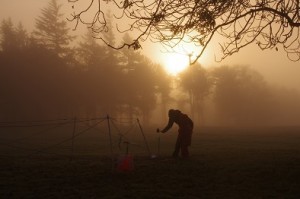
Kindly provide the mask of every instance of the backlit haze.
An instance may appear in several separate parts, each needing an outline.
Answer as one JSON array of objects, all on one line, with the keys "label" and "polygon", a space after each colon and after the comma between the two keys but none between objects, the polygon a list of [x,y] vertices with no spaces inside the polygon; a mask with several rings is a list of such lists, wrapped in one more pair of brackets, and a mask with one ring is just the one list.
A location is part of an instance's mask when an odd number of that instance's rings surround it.
[{"label": "backlit haze", "polygon": [[[290,61],[282,50],[277,51],[273,50],[268,50],[262,51],[255,46],[256,45],[249,46],[221,62],[222,63],[215,62],[215,58],[219,55],[218,53],[220,49],[217,42],[210,45],[205,54],[201,57],[199,61],[205,68],[223,65],[245,65],[253,68],[262,74],[263,74],[267,81],[268,81],[279,86],[290,88],[300,89],[300,66],[299,62],[294,62]],[[28,31],[34,27],[35,18],[40,15],[40,10],[47,5],[48,0],[28,0],[24,1],[16,0],[0,0],[0,19],[1,21],[6,18],[11,17],[14,23],[22,22]],[[148,41],[147,44],[143,44],[143,53],[152,56],[153,61],[163,64],[169,73],[174,75],[188,66],[189,60],[187,54],[195,51],[194,47],[189,47],[192,45],[182,45],[177,48],[179,53],[173,53],[167,52],[158,44],[152,44]],[[66,9],[66,18],[69,12],[71,5],[67,3],[67,1],[60,0],[59,3],[63,4],[63,8]]]},{"label": "backlit haze", "polygon": [[[300,62],[291,62],[282,48],[262,51],[254,44],[242,49],[237,53],[220,62],[214,61],[222,55],[217,40],[212,41],[196,65],[189,65],[200,49],[189,43],[180,44],[169,52],[158,43],[144,42],[140,51],[125,48],[117,51],[102,45],[100,40],[95,41],[82,23],[73,31],[75,24],[67,21],[70,30],[60,20],[55,22],[56,10],[42,14],[42,9],[56,7],[52,0],[0,0],[0,176],[0,199],[13,198],[125,198],[300,198]],[[66,19],[74,9],[68,0],[57,0]],[[133,39],[126,35],[109,34],[105,39],[109,42]],[[174,121],[170,109],[179,109],[183,114],[174,110]],[[93,0],[79,0],[87,4]],[[56,45],[62,40],[63,46]],[[76,9],[86,9],[77,5]]]},{"label": "backlit haze", "polygon": [[[277,50],[261,50],[254,44],[247,46],[221,62],[217,62],[220,58],[221,54],[218,42],[215,38],[210,44],[202,56],[198,61],[208,73],[216,75],[211,77],[205,83],[207,76],[199,74],[185,73],[186,82],[180,85],[178,74],[188,67],[190,62],[201,49],[189,43],[180,44],[170,51],[159,44],[148,41],[141,43],[142,47],[140,52],[146,56],[152,61],[161,65],[170,76],[152,77],[149,72],[141,71],[147,76],[137,80],[136,76],[126,81],[127,85],[141,86],[134,89],[151,93],[156,97],[136,97],[144,104],[148,100],[154,103],[148,106],[151,111],[149,118],[154,120],[154,124],[166,120],[168,109],[174,107],[181,109],[191,115],[198,114],[197,118],[205,118],[207,125],[221,124],[223,118],[226,124],[232,124],[230,109],[237,120],[241,117],[236,112],[243,111],[244,120],[257,124],[251,120],[262,113],[283,116],[273,120],[269,124],[275,124],[282,119],[282,124],[299,124],[300,106],[298,106],[299,93],[294,91],[300,91],[300,64],[289,60],[285,52],[279,46]],[[30,35],[35,28],[36,19],[41,15],[41,10],[48,6],[49,0],[0,0],[0,21],[10,18],[16,27],[20,21]],[[90,78],[71,84],[76,95],[84,95],[86,109],[96,115],[106,111],[94,107],[91,101],[95,100],[95,104],[103,101],[96,99],[97,95],[107,95],[106,91],[112,93],[113,87],[109,87],[102,93],[98,86],[101,85],[101,78],[98,73],[94,79]],[[70,33],[78,36],[74,43],[75,47],[84,40],[82,36],[87,33],[85,25],[80,24],[75,31],[71,31],[75,27],[74,23],[68,22]],[[62,6],[62,11],[66,20],[74,10],[67,0],[57,0]],[[123,93],[118,91],[112,95],[112,98],[133,96],[133,91],[127,90]],[[192,99],[193,95],[202,96],[202,107],[196,110],[192,103],[198,100]],[[154,91],[146,90],[147,83],[151,84],[155,82]],[[125,70],[129,71],[135,62],[126,61],[129,66]],[[118,78],[114,82],[119,89],[123,90]],[[86,94],[76,93],[77,87],[82,89]],[[260,75],[252,73],[243,68],[248,67]],[[106,62],[97,62],[97,66],[106,66]],[[89,83],[95,85],[95,91],[88,91],[91,87]],[[236,71],[227,69],[222,66],[229,66],[237,69]],[[116,40],[125,39],[116,34]],[[76,106],[80,103],[73,99]],[[88,94],[93,92],[97,94],[89,96]],[[77,5],[76,9],[84,9]],[[159,74],[163,74],[160,70],[156,70]],[[63,107],[66,102],[60,102]],[[81,73],[80,78],[86,77]],[[110,82],[111,76],[107,76]],[[51,91],[46,95],[52,95]],[[107,106],[106,100],[103,106]],[[124,104],[118,104],[121,108]],[[182,74],[181,80],[185,78]],[[82,56],[83,59],[89,56]],[[199,75],[194,79],[194,75]],[[220,98],[216,102],[216,97]],[[18,89],[14,90],[21,93]]]}]

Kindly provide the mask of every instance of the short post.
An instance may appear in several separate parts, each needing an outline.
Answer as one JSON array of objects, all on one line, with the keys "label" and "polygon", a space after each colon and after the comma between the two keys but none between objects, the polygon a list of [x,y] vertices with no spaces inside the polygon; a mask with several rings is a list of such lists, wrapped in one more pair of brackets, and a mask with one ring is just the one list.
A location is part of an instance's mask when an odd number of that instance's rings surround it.
[{"label": "short post", "polygon": [[159,157],[160,155],[160,136],[159,134],[158,141],[158,153],[157,151]]},{"label": "short post", "polygon": [[75,137],[76,127],[77,118],[75,116],[74,118],[73,126],[72,139],[71,154],[71,162],[73,160],[74,148],[74,141]]},{"label": "short post", "polygon": [[137,117],[137,121],[142,134],[144,139],[144,141],[146,145],[149,155],[151,156],[151,152],[148,144],[144,133],[138,118]]},{"label": "short post", "polygon": [[107,121],[108,127],[108,131],[110,146],[111,157],[112,163],[112,172],[114,168],[114,160],[113,153],[112,138],[111,131],[110,122],[110,118],[108,114],[107,117]]}]

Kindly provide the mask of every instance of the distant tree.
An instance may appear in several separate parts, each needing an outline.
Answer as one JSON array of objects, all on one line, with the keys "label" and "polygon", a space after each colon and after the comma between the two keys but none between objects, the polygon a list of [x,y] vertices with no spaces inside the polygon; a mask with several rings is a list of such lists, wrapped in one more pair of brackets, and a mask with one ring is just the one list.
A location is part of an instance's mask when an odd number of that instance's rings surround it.
[{"label": "distant tree", "polygon": [[270,118],[271,98],[270,90],[268,86],[261,75],[255,71],[247,67],[239,66],[233,67],[225,66],[217,68],[213,71],[215,82],[214,99],[218,115],[220,120],[218,122],[219,124],[232,125],[258,125],[268,123],[268,119]]},{"label": "distant tree", "polygon": [[70,107],[71,102],[69,96],[69,88],[71,76],[64,62],[55,53],[32,43],[24,50],[19,50],[7,52],[3,55],[0,52],[0,81],[1,99],[0,108],[4,118],[12,120],[18,120],[44,118],[52,118],[63,117],[70,114]]},{"label": "distant tree", "polygon": [[[141,115],[143,116],[144,121],[148,122],[150,114],[154,107],[156,102],[155,93],[155,85],[156,87],[154,65],[148,58],[143,55],[138,51],[134,51],[131,49],[123,49],[119,58],[120,62],[119,64],[123,72],[124,77],[122,86],[120,85],[123,95],[125,101],[124,101],[127,106],[127,111],[131,117]],[[123,38],[124,42],[130,40],[130,37],[127,33]]]},{"label": "distant tree", "polygon": [[19,23],[17,27],[15,27],[11,20],[12,19],[4,19],[2,22],[0,29],[1,41],[1,47],[2,51],[12,53],[16,53],[22,51],[24,51],[29,47],[30,43],[30,37],[29,37],[27,32],[24,28],[22,23]]},{"label": "distant tree", "polygon": [[[122,87],[125,83],[121,81],[123,75],[121,70],[120,61],[121,52],[112,49],[104,45],[100,45],[95,38],[95,34],[89,31],[84,35],[82,43],[81,41],[76,51],[77,53],[76,59],[80,62],[81,68],[81,72],[79,78],[81,83],[80,87],[82,95],[80,97],[83,101],[84,107],[87,111],[89,115],[101,114],[105,113],[108,114],[115,115],[119,112],[118,107],[121,102]],[[110,42],[113,43],[114,41],[114,35],[110,35]]]},{"label": "distant tree", "polygon": [[[159,0],[145,1],[135,0],[113,1],[95,1],[91,0],[84,5],[86,6],[77,10],[79,0],[67,0],[75,8],[69,21],[75,21],[76,26],[80,23],[88,24],[93,31],[104,34],[111,34],[107,30],[108,24],[105,17],[105,4],[110,3],[110,7],[115,6],[114,10],[116,19],[120,19],[116,26],[119,32],[138,32],[131,42],[122,44],[117,46],[109,43],[103,36],[99,37],[108,45],[118,49],[128,46],[138,50],[141,46],[141,42],[149,38],[153,41],[162,43],[167,47],[172,48],[182,41],[186,42],[190,42],[202,47],[198,54],[193,62],[195,63],[201,56],[214,37],[220,38],[219,43],[223,53],[221,59],[236,53],[242,48],[253,43],[262,49],[277,49],[281,46],[286,52],[291,60],[300,60],[300,54],[299,36],[300,20],[299,0],[230,0],[206,0],[202,1],[196,0],[183,0],[165,1]],[[87,15],[93,16],[90,21],[83,17]],[[127,21],[128,26],[124,28],[124,21]]]},{"label": "distant tree", "polygon": [[93,34],[89,29],[83,37],[83,41],[79,43],[77,50],[76,48],[77,53],[76,51],[77,56],[76,57],[79,62],[83,65],[85,70],[92,70],[98,67],[100,67],[99,65],[104,61],[105,53],[106,55],[107,48],[106,46],[102,46],[98,44],[96,39],[93,36]]},{"label": "distant tree", "polygon": [[195,63],[197,64],[192,65],[180,74],[180,83],[183,89],[183,90],[187,92],[189,97],[189,103],[194,120],[203,121],[204,100],[210,93],[213,83],[210,77],[210,75],[199,63]]},{"label": "distant tree", "polygon": [[157,65],[155,68],[155,76],[154,80],[156,83],[155,94],[156,92],[157,99],[161,108],[161,113],[162,119],[166,119],[163,117],[165,117],[168,110],[168,104],[170,104],[172,100],[173,100],[171,96],[170,96],[172,88],[172,77],[169,75],[167,73],[161,65]]},{"label": "distant tree", "polygon": [[36,19],[36,23],[35,27],[36,29],[33,33],[34,38],[36,39],[38,43],[47,47],[48,49],[53,50],[62,57],[68,56],[68,46],[74,37],[69,34],[69,29],[61,11],[61,5],[57,4],[57,0],[50,0],[49,5],[41,10],[41,15]]},{"label": "distant tree", "polygon": [[1,47],[2,51],[6,52],[10,52],[17,49],[18,48],[17,33],[15,29],[14,25],[11,20],[10,18],[8,19],[4,19],[1,24],[1,30],[0,28],[1,38]]},{"label": "distant tree", "polygon": [[273,101],[271,113],[271,117],[270,118],[273,125],[280,126],[298,126],[300,123],[300,104],[298,103],[300,100],[300,94],[299,90],[294,89],[280,88],[274,88],[271,90],[273,98]]},{"label": "distant tree", "polygon": [[19,23],[17,28],[16,31],[16,39],[18,44],[18,48],[21,50],[25,50],[30,44],[30,39],[27,32],[24,27],[22,23]]},{"label": "distant tree", "polygon": [[2,49],[0,52],[0,88],[1,94],[0,107],[2,118],[14,120],[19,119],[35,119],[45,117],[55,117],[69,115],[71,111],[70,91],[70,87],[72,79],[71,71],[66,66],[66,62],[53,51],[48,49],[44,46],[39,45],[28,36],[26,31],[20,23],[16,28],[10,20],[4,20],[1,27],[1,37],[2,39],[0,44]]}]

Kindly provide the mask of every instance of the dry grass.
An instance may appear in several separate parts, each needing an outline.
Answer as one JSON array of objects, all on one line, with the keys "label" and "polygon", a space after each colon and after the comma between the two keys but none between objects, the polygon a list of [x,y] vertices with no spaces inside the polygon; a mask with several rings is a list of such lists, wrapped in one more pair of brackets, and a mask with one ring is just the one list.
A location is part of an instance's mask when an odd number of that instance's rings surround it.
[{"label": "dry grass", "polygon": [[[122,173],[112,172],[112,164],[108,150],[96,145],[95,139],[82,138],[82,143],[76,140],[75,154],[71,162],[69,155],[57,156],[53,154],[37,154],[29,156],[17,149],[8,151],[5,146],[1,146],[0,177],[0,198],[152,198],[268,198],[300,198],[300,133],[297,128],[240,129],[218,128],[205,128],[195,132],[191,151],[192,155],[189,160],[173,159],[169,158],[176,135],[176,133],[161,136],[161,156],[152,160],[147,153],[135,155],[140,148],[132,146],[130,151],[134,156],[135,171],[128,173]],[[157,141],[157,134],[147,136],[152,150],[156,151]]]}]

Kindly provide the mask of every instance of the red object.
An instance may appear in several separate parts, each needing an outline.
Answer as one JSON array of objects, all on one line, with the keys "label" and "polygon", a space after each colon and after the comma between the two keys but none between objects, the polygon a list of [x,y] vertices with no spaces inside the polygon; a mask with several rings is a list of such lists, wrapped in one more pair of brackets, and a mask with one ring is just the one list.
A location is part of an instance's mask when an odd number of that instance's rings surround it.
[{"label": "red object", "polygon": [[133,157],[130,155],[127,155],[119,157],[117,164],[117,168],[116,168],[118,172],[129,172],[134,170]]}]

